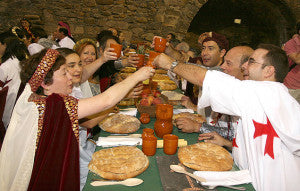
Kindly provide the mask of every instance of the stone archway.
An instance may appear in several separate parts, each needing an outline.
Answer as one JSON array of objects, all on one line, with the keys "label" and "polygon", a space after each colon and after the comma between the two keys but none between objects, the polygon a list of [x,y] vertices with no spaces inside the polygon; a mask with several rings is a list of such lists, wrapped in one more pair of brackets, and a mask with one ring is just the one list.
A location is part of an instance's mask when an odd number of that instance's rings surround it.
[{"label": "stone archway", "polygon": [[[290,38],[290,33],[294,34],[295,30],[293,30],[295,26],[295,17],[285,1],[277,0],[262,0],[258,1],[254,0],[209,0],[206,4],[202,6],[192,21],[188,31],[198,35],[207,31],[215,31],[223,34],[230,40],[231,47],[241,44],[248,44],[255,47],[260,43],[270,43],[280,45],[285,42]],[[234,23],[234,19],[239,19],[241,23],[238,24]],[[191,40],[190,44],[196,43]]]}]

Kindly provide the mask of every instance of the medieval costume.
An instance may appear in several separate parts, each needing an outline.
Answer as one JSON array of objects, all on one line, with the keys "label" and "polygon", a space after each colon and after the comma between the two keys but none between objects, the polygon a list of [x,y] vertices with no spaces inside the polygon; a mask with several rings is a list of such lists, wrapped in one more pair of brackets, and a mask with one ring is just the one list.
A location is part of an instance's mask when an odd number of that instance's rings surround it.
[{"label": "medieval costume", "polygon": [[296,100],[290,96],[286,87],[279,82],[263,81],[258,82],[249,80],[241,81],[217,71],[207,71],[203,84],[203,89],[202,96],[198,104],[198,108],[211,106],[214,111],[230,115],[239,116],[243,125],[238,127],[242,134],[238,130],[236,135],[239,140],[235,145],[244,149],[248,159],[248,166],[251,176],[253,185],[256,190],[298,190],[300,185],[300,130],[299,126],[300,122],[300,106]]},{"label": "medieval costume", "polygon": [[36,91],[43,81],[46,75],[55,62],[56,59],[59,54],[56,50],[49,49],[39,64],[33,75],[27,84],[14,109],[10,124],[5,137],[0,155],[0,190],[6,191],[23,190],[80,190],[79,175],[79,153],[78,114],[77,116],[78,100],[70,96],[54,94],[47,96],[36,95]]}]

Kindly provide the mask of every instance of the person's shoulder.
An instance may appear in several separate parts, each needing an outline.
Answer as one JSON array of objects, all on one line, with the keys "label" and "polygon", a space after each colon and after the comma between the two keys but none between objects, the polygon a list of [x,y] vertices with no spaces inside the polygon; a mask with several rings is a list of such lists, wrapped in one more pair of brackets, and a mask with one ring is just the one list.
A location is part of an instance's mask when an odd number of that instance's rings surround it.
[{"label": "person's shoulder", "polygon": [[296,42],[294,38],[292,38],[286,42],[284,46],[284,48],[287,48],[291,46],[295,46],[296,44]]},{"label": "person's shoulder", "polygon": [[63,98],[64,95],[53,93],[51,95],[47,96],[46,100],[47,98],[47,101],[58,101],[58,102],[64,99]]},{"label": "person's shoulder", "polygon": [[55,103],[64,102],[67,104],[75,102],[77,102],[77,99],[75,97],[68,95],[53,93],[47,97],[47,101],[50,101]]},{"label": "person's shoulder", "polygon": [[0,67],[3,68],[9,68],[14,67],[14,66],[19,64],[19,60],[15,57],[13,57],[6,60],[6,61],[2,63]]}]

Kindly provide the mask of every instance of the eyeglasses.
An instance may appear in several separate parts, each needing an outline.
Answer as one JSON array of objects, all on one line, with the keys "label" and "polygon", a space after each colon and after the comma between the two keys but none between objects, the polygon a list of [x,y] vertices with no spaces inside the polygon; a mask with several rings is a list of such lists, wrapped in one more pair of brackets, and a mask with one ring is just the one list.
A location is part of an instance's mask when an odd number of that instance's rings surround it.
[{"label": "eyeglasses", "polygon": [[254,60],[256,59],[252,58],[249,58],[248,61],[248,65],[253,65],[254,63],[262,65],[262,68],[266,68],[264,67],[268,66],[268,64],[262,63],[260,63]]}]

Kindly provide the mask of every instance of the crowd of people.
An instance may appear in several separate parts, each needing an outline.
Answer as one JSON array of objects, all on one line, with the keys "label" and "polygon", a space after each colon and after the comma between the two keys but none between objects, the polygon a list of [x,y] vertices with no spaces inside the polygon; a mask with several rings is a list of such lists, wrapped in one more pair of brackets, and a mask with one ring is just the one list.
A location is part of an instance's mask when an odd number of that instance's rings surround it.
[{"label": "crowd of people", "polygon": [[[152,67],[143,67],[119,83],[114,83],[113,77],[122,68],[128,66],[135,67],[139,59],[137,54],[124,55],[135,46],[125,40],[124,33],[112,28],[100,31],[96,38],[86,38],[76,41],[73,37],[68,22],[59,21],[56,30],[49,36],[43,28],[31,25],[30,21],[24,18],[20,20],[20,26],[13,27],[0,34],[0,90],[2,113],[0,124],[0,190],[43,190],[49,188],[53,190],[82,190],[85,184],[88,172],[88,165],[96,146],[92,139],[91,129],[116,109],[115,105],[124,98],[138,98],[142,90],[141,82],[153,76],[155,71]],[[206,117],[206,123],[199,123],[187,118],[178,118],[175,122],[178,128],[187,133],[199,133],[199,140],[213,143],[224,147],[231,151],[236,165],[241,169],[249,169],[255,190],[295,190],[299,188],[300,170],[300,92],[300,22],[297,26],[297,32],[282,48],[269,44],[261,44],[255,49],[243,45],[229,48],[229,43],[224,35],[213,32],[206,32],[200,35],[198,39],[200,54],[186,42],[177,40],[173,32],[166,34],[167,44],[166,50],[153,61],[156,67],[168,70],[168,74],[185,93],[180,104]],[[123,56],[119,59],[110,44],[121,44],[123,48]]]}]

